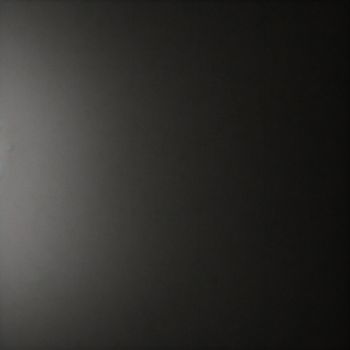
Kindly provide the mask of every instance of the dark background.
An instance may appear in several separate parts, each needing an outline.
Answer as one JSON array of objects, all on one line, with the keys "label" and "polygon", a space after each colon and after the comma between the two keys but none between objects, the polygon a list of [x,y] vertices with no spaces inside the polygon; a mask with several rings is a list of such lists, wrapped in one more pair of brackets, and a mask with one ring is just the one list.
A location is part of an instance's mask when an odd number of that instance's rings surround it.
[{"label": "dark background", "polygon": [[1,349],[119,349],[124,347],[175,346],[192,348],[210,346],[240,349],[305,349],[346,348],[349,344],[347,202],[347,127],[348,107],[346,89],[349,77],[348,52],[348,7],[340,2],[179,2],[128,2],[37,1],[31,2],[6,2],[1,5],[0,25],[1,113],[11,149],[1,181]]}]

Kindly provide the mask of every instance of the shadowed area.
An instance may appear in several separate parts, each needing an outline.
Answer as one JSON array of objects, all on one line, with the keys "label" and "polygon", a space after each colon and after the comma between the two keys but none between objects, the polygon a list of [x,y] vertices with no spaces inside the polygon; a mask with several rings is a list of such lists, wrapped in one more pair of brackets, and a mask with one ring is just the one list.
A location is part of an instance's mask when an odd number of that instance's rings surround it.
[{"label": "shadowed area", "polygon": [[348,78],[347,21],[345,5],[310,2],[303,4],[200,2],[125,2],[35,1],[31,2],[6,2],[0,5],[0,325],[0,346],[4,350],[120,349],[124,347],[227,347],[237,349],[293,348],[304,349],[345,348],[348,344],[347,227],[346,117],[348,110],[344,86]]}]

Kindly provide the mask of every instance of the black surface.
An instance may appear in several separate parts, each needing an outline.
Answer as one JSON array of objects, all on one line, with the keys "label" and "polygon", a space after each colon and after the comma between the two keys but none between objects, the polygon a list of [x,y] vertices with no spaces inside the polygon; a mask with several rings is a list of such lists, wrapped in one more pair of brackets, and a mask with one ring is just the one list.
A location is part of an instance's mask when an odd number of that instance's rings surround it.
[{"label": "black surface", "polygon": [[348,346],[348,298],[347,129],[348,107],[346,89],[349,77],[348,55],[348,7],[342,3],[322,2],[245,3],[211,2],[126,3],[74,2],[8,3],[4,5],[2,34],[5,57],[0,63],[6,75],[6,92],[12,99],[4,113],[13,135],[14,149],[4,179],[3,237],[26,236],[27,243],[14,243],[4,275],[10,276],[0,288],[3,302],[2,335],[3,349],[117,349],[127,346],[231,347],[235,349],[307,349],[344,348]]}]

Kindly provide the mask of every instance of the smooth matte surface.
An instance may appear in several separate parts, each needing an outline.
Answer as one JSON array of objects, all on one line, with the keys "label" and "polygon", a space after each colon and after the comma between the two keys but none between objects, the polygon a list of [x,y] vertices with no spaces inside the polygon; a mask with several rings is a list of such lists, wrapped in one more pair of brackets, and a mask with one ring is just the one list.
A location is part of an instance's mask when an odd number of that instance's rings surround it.
[{"label": "smooth matte surface", "polygon": [[305,349],[344,348],[349,344],[348,335],[347,170],[347,95],[344,87],[349,78],[346,6],[329,2],[277,3],[151,2],[33,2],[2,2],[0,20],[0,116],[2,124],[0,135],[1,188],[0,345],[3,350],[119,349],[123,347],[172,346],[186,347],[225,346],[235,349]]}]

